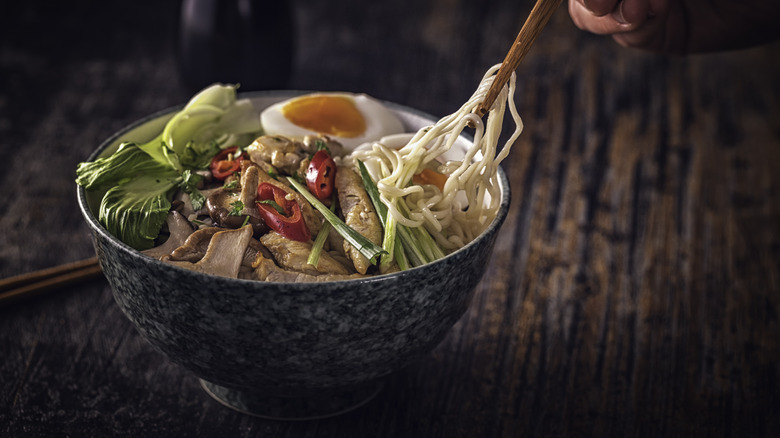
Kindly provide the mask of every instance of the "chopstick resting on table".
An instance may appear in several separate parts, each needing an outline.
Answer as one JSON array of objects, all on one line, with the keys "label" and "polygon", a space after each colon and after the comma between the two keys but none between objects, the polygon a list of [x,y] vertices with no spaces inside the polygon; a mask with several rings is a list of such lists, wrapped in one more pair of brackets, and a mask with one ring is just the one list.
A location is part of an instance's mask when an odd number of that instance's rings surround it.
[{"label": "chopstick resting on table", "polygon": [[0,307],[22,299],[31,297],[70,284],[98,276],[102,272],[96,257],[41,270],[15,276],[0,280]]}]

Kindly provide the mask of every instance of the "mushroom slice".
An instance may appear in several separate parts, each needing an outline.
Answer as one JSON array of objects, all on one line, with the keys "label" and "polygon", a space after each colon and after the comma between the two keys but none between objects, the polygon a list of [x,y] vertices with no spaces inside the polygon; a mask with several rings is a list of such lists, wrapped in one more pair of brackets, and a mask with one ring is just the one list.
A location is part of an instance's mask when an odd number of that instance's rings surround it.
[{"label": "mushroom slice", "polygon": [[202,259],[205,255],[209,246],[212,237],[217,233],[225,229],[217,227],[207,227],[194,232],[186,240],[184,244],[172,251],[169,258],[172,261],[185,261],[194,263]]},{"label": "mushroom slice", "polygon": [[[337,191],[340,205],[346,224],[377,245],[381,245],[382,235],[382,227],[371,201],[362,184],[362,179],[351,167],[339,166],[335,176],[335,187]],[[365,274],[370,264],[367,258],[345,240],[343,244],[344,252],[354,265],[358,273]]]},{"label": "mushroom slice", "polygon": [[[211,193],[206,200],[206,206],[209,216],[216,225],[227,228],[238,229],[246,223],[252,225],[255,236],[259,236],[270,230],[265,223],[260,217],[254,205],[254,198],[249,202],[245,202],[243,193],[233,192],[224,188],[220,188]],[[237,206],[241,206],[241,210],[237,213],[235,211]]]},{"label": "mushroom slice", "polygon": [[240,180],[241,184],[240,200],[243,204],[244,208],[242,214],[252,215],[250,216],[260,217],[258,210],[255,203],[260,179],[260,170],[259,166],[250,166],[245,167],[241,174]]},{"label": "mushroom slice", "polygon": [[159,259],[169,255],[177,248],[184,244],[185,240],[195,231],[190,223],[179,211],[171,210],[166,219],[167,226],[170,234],[169,238],[161,245],[142,251],[145,254],[154,258]]},{"label": "mushroom slice", "polygon": [[[166,257],[164,261],[185,261],[195,263],[202,259],[206,253],[213,235],[226,229],[215,227],[208,227],[196,231],[179,247],[172,251],[169,257]],[[251,238],[248,244],[241,264],[246,267],[250,267],[258,255],[258,253],[262,253],[271,258],[271,254],[257,239]]]},{"label": "mushroom slice", "polygon": [[239,273],[246,250],[252,236],[252,228],[249,224],[239,229],[220,231],[214,234],[211,239],[206,252],[202,259],[196,263],[181,261],[169,261],[167,262],[187,269],[214,275],[233,278],[237,278]]}]

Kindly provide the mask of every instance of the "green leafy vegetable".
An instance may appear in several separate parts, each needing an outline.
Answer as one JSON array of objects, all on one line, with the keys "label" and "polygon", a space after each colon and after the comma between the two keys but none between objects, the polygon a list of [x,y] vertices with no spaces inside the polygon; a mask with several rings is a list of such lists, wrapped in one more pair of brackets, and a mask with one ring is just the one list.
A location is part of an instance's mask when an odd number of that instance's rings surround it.
[{"label": "green leafy vegetable", "polygon": [[106,227],[108,231],[130,246],[139,250],[151,248],[165,221],[171,205],[166,192],[176,184],[162,184],[154,177],[145,176],[130,180],[109,189],[104,196],[100,205],[99,214],[100,220]]},{"label": "green leafy vegetable", "polygon": [[192,171],[207,167],[212,157],[225,145],[249,143],[261,129],[260,122],[250,100],[236,100],[236,86],[216,84],[203,90],[192,98],[187,105],[167,122],[162,132],[149,142],[142,144],[128,142],[121,145],[113,155],[78,165],[76,183],[91,191],[105,191],[102,198],[98,218],[108,231],[130,246],[139,250],[151,247],[165,222],[173,193],[178,186],[188,194],[196,211],[203,206],[205,199],[196,187],[201,177]]},{"label": "green leafy vegetable", "polygon": [[166,178],[161,175],[144,175],[123,181],[107,190],[101,202],[99,210],[99,219],[109,232],[132,247],[141,250],[151,248],[165,221],[171,205],[169,195],[171,189],[176,187],[178,178],[174,172]]},{"label": "green leafy vegetable", "polygon": [[202,176],[193,173],[188,169],[182,173],[182,180],[179,186],[183,190],[189,195],[192,207],[195,211],[200,210],[204,205],[206,200],[202,193],[197,188],[197,184],[202,180]]},{"label": "green leafy vegetable", "polygon": [[77,169],[77,183],[89,190],[105,190],[98,213],[98,219],[108,231],[130,246],[139,250],[151,248],[166,219],[170,204],[171,191],[184,180],[178,171],[156,160],[133,143],[123,143],[113,155],[87,163],[80,163]]},{"label": "green leafy vegetable", "polygon": [[120,145],[117,151],[109,157],[99,158],[92,162],[80,163],[77,167],[77,177],[76,182],[88,190],[107,188],[115,185],[138,174],[162,175],[167,178],[170,174],[179,174],[169,166],[154,159],[135,143],[127,142]]},{"label": "green leafy vegetable", "polygon": [[244,208],[244,204],[241,200],[236,200],[229,205],[233,208],[231,210],[228,214],[231,216],[240,216],[241,212]]},{"label": "green leafy vegetable", "polygon": [[[215,84],[203,90],[193,97],[184,108],[167,123],[161,135],[162,141],[178,155],[183,166],[193,168],[205,168],[216,153],[228,144],[240,144],[249,142],[261,128],[259,119],[251,102],[245,99],[236,100],[236,86]],[[238,137],[243,137],[245,141],[238,141]]]}]

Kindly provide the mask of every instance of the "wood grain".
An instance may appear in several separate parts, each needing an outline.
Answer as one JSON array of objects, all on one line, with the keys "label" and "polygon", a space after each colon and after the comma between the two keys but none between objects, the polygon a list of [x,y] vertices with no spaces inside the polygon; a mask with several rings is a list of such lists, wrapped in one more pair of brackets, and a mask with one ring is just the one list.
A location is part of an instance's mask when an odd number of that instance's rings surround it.
[{"label": "wood grain", "polygon": [[[780,207],[780,45],[684,58],[644,54],[576,30],[563,7],[557,12],[519,68],[517,103],[526,128],[504,165],[513,191],[512,208],[469,310],[431,355],[391,378],[384,392],[362,409],[332,419],[298,423],[271,422],[229,411],[206,396],[193,376],[166,359],[143,340],[113,302],[108,284],[99,279],[0,310],[0,436],[63,436],[490,437],[606,436],[625,437],[775,437],[780,431]],[[0,160],[6,164],[1,182],[13,196],[0,197],[0,278],[92,256],[93,250],[75,203],[74,168],[107,136],[124,125],[157,110],[183,102],[191,92],[180,81],[175,61],[175,9],[145,0],[122,5],[119,16],[107,6],[61,5],[42,13],[42,1],[16,2],[2,19],[3,44],[0,48]],[[296,2],[298,52],[289,88],[362,91],[441,116],[453,111],[469,96],[487,67],[499,62],[531,8],[531,2],[402,1],[366,5],[361,2]],[[35,25],[58,30],[59,39],[20,38]],[[146,20],[151,31],[139,31],[135,24]],[[88,13],[94,26],[81,26]]]}]

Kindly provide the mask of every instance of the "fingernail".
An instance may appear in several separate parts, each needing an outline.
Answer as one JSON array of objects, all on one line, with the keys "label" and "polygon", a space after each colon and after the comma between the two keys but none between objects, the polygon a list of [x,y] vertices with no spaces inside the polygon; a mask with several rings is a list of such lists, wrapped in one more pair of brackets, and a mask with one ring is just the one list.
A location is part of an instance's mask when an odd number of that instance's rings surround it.
[{"label": "fingernail", "polygon": [[627,22],[625,18],[624,17],[622,9],[623,9],[623,4],[625,4],[621,1],[611,14],[612,16],[618,23],[623,24],[627,24]]}]

